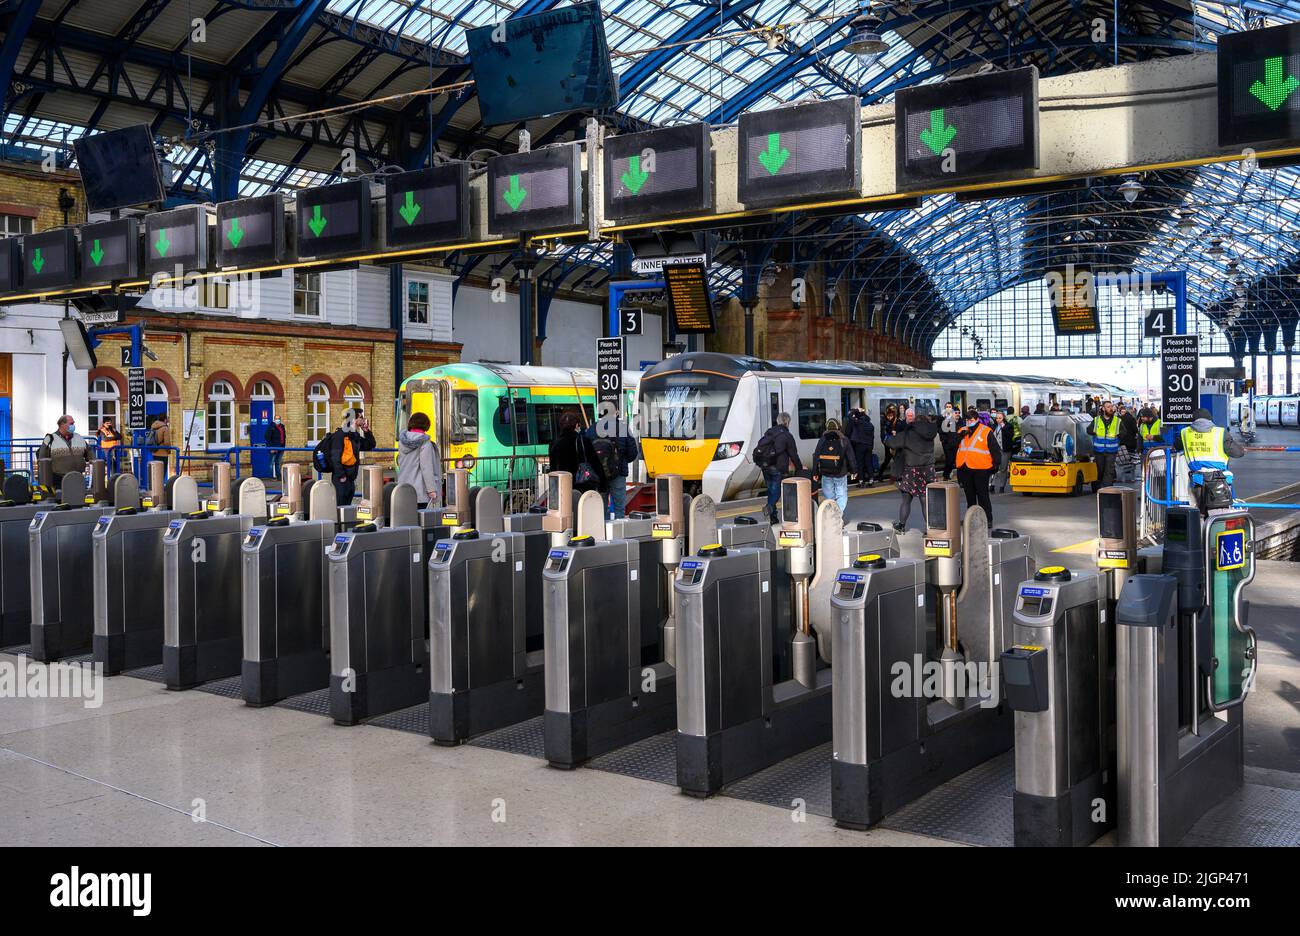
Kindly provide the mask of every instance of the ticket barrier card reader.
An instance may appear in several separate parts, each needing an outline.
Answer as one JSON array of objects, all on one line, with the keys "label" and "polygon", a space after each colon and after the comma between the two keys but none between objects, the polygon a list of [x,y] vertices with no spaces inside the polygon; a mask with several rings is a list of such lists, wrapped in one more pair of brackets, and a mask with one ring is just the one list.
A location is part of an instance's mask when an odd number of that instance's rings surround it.
[{"label": "ticket barrier card reader", "polygon": [[0,504],[0,648],[28,645],[31,639],[31,608],[29,527],[36,513],[50,510],[51,503],[43,499],[34,499],[39,492],[29,488],[27,478],[11,475],[4,479],[4,500]]},{"label": "ticket barrier card reader", "polygon": [[654,625],[641,619],[640,542],[622,540],[599,542],[590,537],[573,537],[566,546],[552,546],[543,569],[545,686],[544,745],[546,760],[554,766],[570,769],[599,754],[674,728],[676,720],[675,673],[669,663],[642,664],[643,629]]},{"label": "ticket barrier card reader", "polygon": [[174,510],[158,509],[100,516],[93,535],[94,617],[93,649],[95,662],[103,665],[105,675],[115,675],[126,670],[162,664],[164,631],[164,586],[160,571],[163,567],[164,539],[172,521],[183,515]]}]

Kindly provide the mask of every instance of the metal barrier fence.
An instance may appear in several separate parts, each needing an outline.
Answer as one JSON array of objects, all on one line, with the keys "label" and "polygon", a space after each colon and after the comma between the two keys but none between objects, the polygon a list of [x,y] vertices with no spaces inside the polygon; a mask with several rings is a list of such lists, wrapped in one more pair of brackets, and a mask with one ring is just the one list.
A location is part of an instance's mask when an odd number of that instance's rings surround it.
[{"label": "metal barrier fence", "polygon": [[[1141,489],[1142,499],[1141,521],[1144,527],[1139,532],[1143,538],[1163,530],[1165,513],[1168,507],[1179,506],[1189,506],[1189,501],[1178,497],[1178,479],[1187,477],[1182,454],[1175,451],[1172,445],[1161,445],[1152,450],[1147,460]],[[1300,503],[1251,501],[1238,499],[1234,496],[1233,507],[1252,509],[1280,509],[1293,510],[1300,509]],[[1300,446],[1246,446],[1247,452],[1258,451],[1300,453]],[[1158,493],[1150,487],[1153,480],[1158,481]],[[1174,471],[1168,470],[1171,463]]]},{"label": "metal barrier fence", "polygon": [[465,468],[469,470],[469,483],[473,486],[490,486],[500,491],[503,499],[503,509],[507,512],[526,512],[530,506],[539,502],[544,488],[542,480],[549,462],[548,456],[536,455],[510,455],[506,456],[466,457],[458,459],[443,458],[444,470],[455,468]]}]

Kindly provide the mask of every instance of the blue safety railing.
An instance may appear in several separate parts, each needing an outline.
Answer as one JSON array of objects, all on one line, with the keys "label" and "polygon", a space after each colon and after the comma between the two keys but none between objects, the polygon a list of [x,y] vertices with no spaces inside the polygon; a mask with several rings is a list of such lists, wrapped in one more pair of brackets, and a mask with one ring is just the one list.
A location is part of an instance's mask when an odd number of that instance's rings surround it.
[{"label": "blue safety railing", "polygon": [[[1158,496],[1150,490],[1150,484],[1153,474],[1145,474],[1143,480],[1143,496],[1146,501],[1162,508],[1182,506],[1190,506],[1190,502],[1170,497],[1169,486],[1175,475],[1167,469],[1163,474],[1165,481],[1164,496]],[[1295,510],[1300,509],[1300,503],[1276,502],[1257,502],[1237,499],[1234,495],[1233,508],[1258,509],[1284,509]],[[1246,446],[1247,452],[1260,451],[1300,453],[1300,446]],[[1176,454],[1173,445],[1162,445],[1155,448],[1165,452],[1166,466],[1172,462],[1172,456]]]}]

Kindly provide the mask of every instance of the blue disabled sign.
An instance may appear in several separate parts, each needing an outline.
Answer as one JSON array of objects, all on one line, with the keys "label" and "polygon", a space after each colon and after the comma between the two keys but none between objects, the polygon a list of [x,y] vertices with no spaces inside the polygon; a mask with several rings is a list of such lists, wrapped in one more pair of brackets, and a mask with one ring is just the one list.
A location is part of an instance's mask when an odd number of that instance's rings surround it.
[{"label": "blue disabled sign", "polygon": [[1244,567],[1246,560],[1245,537],[1245,530],[1231,530],[1218,533],[1216,537],[1216,558],[1215,567],[1217,571],[1226,571]]}]

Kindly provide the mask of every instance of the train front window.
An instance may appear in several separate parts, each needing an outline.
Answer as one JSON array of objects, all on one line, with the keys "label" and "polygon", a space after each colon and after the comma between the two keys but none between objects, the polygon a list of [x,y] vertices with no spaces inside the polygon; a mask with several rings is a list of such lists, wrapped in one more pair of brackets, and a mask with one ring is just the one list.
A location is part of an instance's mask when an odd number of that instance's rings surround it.
[{"label": "train front window", "polygon": [[451,441],[458,443],[478,442],[478,399],[476,391],[456,391],[453,396],[453,425],[451,435]]},{"label": "train front window", "polygon": [[715,375],[697,374],[672,374],[644,380],[641,385],[641,403],[646,437],[660,439],[695,439],[716,438],[720,436],[735,392],[736,381]]}]

